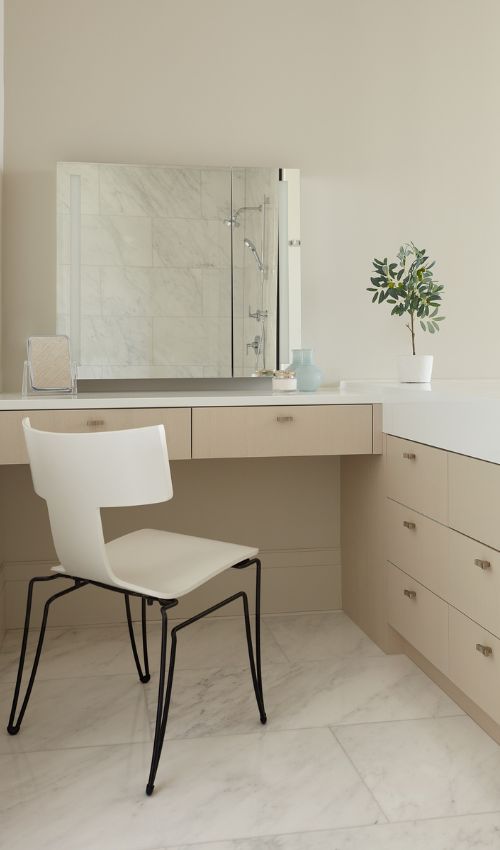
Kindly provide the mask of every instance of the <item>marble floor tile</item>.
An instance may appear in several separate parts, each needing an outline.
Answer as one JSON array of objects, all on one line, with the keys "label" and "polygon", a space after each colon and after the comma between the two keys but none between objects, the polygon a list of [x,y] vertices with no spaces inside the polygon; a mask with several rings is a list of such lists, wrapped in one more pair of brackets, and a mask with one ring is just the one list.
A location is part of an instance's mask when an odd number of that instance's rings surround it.
[{"label": "marble floor tile", "polygon": [[264,620],[289,660],[298,662],[330,659],[333,656],[384,656],[382,650],[341,611],[267,616]]},{"label": "marble floor tile", "polygon": [[0,850],[54,850],[55,846],[67,850],[94,850],[97,835],[102,849],[119,846],[121,850],[227,840],[244,835],[248,837],[368,824],[385,821],[379,808],[328,729],[170,742],[164,752],[153,798],[144,797],[144,786],[150,755],[150,745],[138,744],[0,756]]},{"label": "marble floor tile", "polygon": [[336,727],[335,735],[355,765],[390,821],[396,821],[442,817],[453,815],[500,811],[500,747],[467,716]]},{"label": "marble floor tile", "polygon": [[[458,715],[463,713],[456,704],[405,656],[387,656],[380,658],[360,658],[297,665],[275,664],[264,666],[264,688],[268,723],[264,730],[296,729],[331,725]],[[250,733],[260,726],[249,670],[220,669],[178,670],[175,677],[168,733],[170,738]],[[152,724],[156,713],[157,677],[145,688]]]},{"label": "marble floor tile", "polygon": [[[331,831],[323,831],[266,837],[196,845],[196,850],[497,850],[500,846],[500,814],[492,814],[458,817],[400,824],[380,824],[372,826]],[[170,850],[189,850],[188,846],[184,845],[170,848]]]},{"label": "marble floor tile", "polygon": [[[39,680],[74,676],[83,677],[100,675],[133,674],[135,669],[126,623],[118,625],[72,628],[51,628],[47,630],[43,651],[37,676]],[[0,651],[0,682],[14,682],[16,677],[22,634],[19,630],[8,632]],[[27,664],[32,663],[38,632],[34,629],[30,636]],[[153,662],[156,657],[151,644]]]},{"label": "marble floor tile", "polygon": [[[73,628],[48,628],[37,677],[41,679],[50,679],[68,676],[88,676],[122,674],[134,674],[135,668],[126,624]],[[219,666],[226,668],[246,668],[248,664],[247,647],[242,617],[214,618],[197,622],[180,633],[178,642],[177,669],[185,667],[201,668]],[[0,682],[15,682],[22,634],[19,630],[8,631],[0,651]],[[264,622],[262,628],[262,650],[263,660],[267,665],[286,661],[286,657]],[[151,669],[156,670],[160,643],[161,628],[158,622],[153,621],[148,624],[148,635]],[[39,632],[32,630],[26,663],[31,663]]]},{"label": "marble floor tile", "polygon": [[[135,676],[102,676],[94,678],[64,679],[36,681],[20,732],[15,736],[9,736],[2,726],[0,734],[0,753],[18,753],[54,749],[152,741],[143,688]],[[13,684],[0,684],[0,716],[6,720],[9,716],[13,692]]]},{"label": "marble floor tile", "polygon": [[[204,669],[218,667],[225,669],[248,669],[248,654],[243,617],[209,617],[193,624],[179,633],[176,661],[176,669],[189,668]],[[267,625],[263,621],[261,631],[263,664],[268,665],[287,661],[286,657]],[[150,626],[151,646],[159,645],[160,626],[157,622]]]}]

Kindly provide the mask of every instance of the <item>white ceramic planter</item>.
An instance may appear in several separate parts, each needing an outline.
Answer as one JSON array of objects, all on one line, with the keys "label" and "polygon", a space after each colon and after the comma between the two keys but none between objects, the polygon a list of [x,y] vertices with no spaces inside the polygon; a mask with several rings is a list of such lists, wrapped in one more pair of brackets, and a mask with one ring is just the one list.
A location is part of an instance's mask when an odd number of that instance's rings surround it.
[{"label": "white ceramic planter", "polygon": [[431,382],[433,363],[433,355],[405,355],[399,357],[399,381],[406,383],[427,383]]}]

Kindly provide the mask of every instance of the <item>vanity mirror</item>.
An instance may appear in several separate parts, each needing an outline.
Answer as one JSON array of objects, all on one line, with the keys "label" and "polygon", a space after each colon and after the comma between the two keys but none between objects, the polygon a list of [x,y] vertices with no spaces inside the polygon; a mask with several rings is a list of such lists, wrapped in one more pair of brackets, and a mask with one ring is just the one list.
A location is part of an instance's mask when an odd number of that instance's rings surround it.
[{"label": "vanity mirror", "polygon": [[78,365],[78,377],[83,379],[242,377],[289,362],[291,348],[300,347],[300,175],[297,169],[185,167],[84,163],[58,163],[57,172],[58,255],[57,260],[57,333],[70,335],[72,358]]}]

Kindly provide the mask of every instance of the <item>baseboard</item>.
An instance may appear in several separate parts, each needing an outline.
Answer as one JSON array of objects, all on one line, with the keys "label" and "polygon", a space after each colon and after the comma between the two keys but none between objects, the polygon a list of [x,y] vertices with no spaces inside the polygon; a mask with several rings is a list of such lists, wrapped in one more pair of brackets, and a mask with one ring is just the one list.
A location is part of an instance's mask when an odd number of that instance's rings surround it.
[{"label": "baseboard", "polygon": [[[314,610],[337,609],[342,608],[340,547],[327,549],[321,548],[264,550],[260,553],[263,565],[262,598],[262,613],[279,613]],[[89,625],[122,622],[124,618],[123,598],[119,595],[88,586],[56,603],[51,610],[50,625],[59,626]],[[3,572],[4,629],[20,628],[23,624],[28,581],[34,576],[47,574],[54,561],[10,561],[3,564]],[[214,579],[181,601],[175,611],[175,617],[188,617],[200,610],[241,589],[246,589],[253,599],[253,572],[250,567],[247,571],[230,570]],[[44,601],[53,591],[53,587],[39,584],[33,614],[33,625],[38,623]],[[220,610],[220,616],[230,616],[235,613],[233,605]],[[152,620],[160,615],[155,605],[150,611]],[[2,594],[0,583],[0,607]]]}]

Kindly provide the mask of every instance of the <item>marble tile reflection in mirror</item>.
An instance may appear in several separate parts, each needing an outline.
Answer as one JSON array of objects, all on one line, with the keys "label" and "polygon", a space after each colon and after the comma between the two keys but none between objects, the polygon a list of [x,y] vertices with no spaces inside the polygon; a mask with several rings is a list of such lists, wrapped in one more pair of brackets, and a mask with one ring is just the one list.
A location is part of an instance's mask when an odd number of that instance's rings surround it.
[{"label": "marble tile reflection in mirror", "polygon": [[247,376],[262,368],[272,369],[286,358],[294,340],[289,339],[288,265],[281,239],[288,254],[288,208],[283,205],[284,173],[274,168],[195,168],[87,163],[59,163],[57,169],[58,246],[57,251],[57,333],[69,333],[79,378],[167,378]]}]

